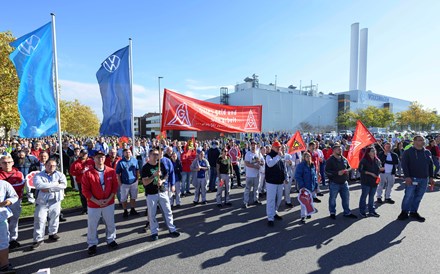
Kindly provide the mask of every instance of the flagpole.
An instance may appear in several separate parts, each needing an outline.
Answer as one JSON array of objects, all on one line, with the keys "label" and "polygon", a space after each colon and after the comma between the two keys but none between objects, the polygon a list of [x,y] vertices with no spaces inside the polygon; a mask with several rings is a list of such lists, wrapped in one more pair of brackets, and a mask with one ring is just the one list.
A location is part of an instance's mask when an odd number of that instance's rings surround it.
[{"label": "flagpole", "polygon": [[134,106],[133,99],[133,75],[132,70],[133,72],[132,59],[132,40],[133,39],[129,38],[129,80],[130,78],[129,84],[130,88],[131,104],[131,119],[132,139],[132,150],[134,154],[135,137],[134,126],[134,111],[133,104]]},{"label": "flagpole", "polygon": [[58,132],[58,139],[59,149],[60,167],[60,171],[63,172],[63,166],[62,141],[61,126],[60,105],[60,97],[58,81],[58,76],[57,55],[56,39],[55,18],[55,14],[51,12],[52,22],[52,35],[53,43],[54,75],[55,92],[57,104],[57,110]]}]

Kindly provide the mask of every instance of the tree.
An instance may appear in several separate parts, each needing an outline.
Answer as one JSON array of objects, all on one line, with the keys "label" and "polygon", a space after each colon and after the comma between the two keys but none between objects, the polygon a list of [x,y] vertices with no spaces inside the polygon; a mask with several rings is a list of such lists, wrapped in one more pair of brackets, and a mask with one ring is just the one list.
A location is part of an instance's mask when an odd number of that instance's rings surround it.
[{"label": "tree", "polygon": [[410,126],[412,130],[422,131],[425,130],[430,130],[432,125],[439,126],[439,116],[429,109],[423,109],[423,105],[417,102],[412,102],[408,110],[398,113],[396,121],[399,126],[404,129]]},{"label": "tree", "polygon": [[350,111],[348,112],[341,112],[343,111],[339,112],[337,118],[336,116],[336,121],[338,125],[338,128],[339,130],[343,129],[347,129],[355,127],[358,116],[356,113]]},{"label": "tree", "polygon": [[95,136],[99,134],[99,129],[100,123],[97,116],[89,106],[82,105],[76,98],[74,101],[66,101],[62,100],[60,101],[61,119],[61,124],[62,132],[68,133],[73,135],[86,136]]},{"label": "tree", "polygon": [[368,108],[358,110],[357,113],[358,115],[358,119],[362,121],[366,127],[389,127],[394,121],[394,114],[387,108],[379,108],[372,106],[366,107]]},{"label": "tree", "polygon": [[0,126],[5,127],[5,132],[9,132],[13,128],[18,128],[20,122],[17,105],[17,98],[19,82],[14,65],[9,59],[9,55],[14,49],[8,44],[15,40],[15,39],[10,32],[0,32],[0,96],[1,100],[0,109]]}]

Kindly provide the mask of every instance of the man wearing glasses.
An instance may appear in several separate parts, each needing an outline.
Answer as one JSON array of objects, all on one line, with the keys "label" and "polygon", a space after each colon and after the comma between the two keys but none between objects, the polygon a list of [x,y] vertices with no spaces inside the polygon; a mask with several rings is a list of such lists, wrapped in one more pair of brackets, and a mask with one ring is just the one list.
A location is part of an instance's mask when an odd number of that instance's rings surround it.
[{"label": "man wearing glasses", "polygon": [[34,214],[34,224],[33,243],[32,248],[37,249],[44,241],[45,230],[47,217],[49,217],[49,223],[48,227],[49,233],[49,241],[56,241],[60,238],[57,234],[59,226],[59,219],[61,208],[61,202],[64,198],[64,190],[67,186],[67,181],[64,174],[56,170],[57,166],[56,160],[50,159],[45,164],[45,170],[35,175],[34,181],[34,185],[36,189],[36,206]]},{"label": "man wearing glasses", "polygon": [[402,158],[402,168],[404,173],[405,183],[405,192],[402,204],[402,210],[397,220],[405,220],[411,217],[420,222],[424,222],[425,218],[418,213],[418,208],[428,185],[428,180],[432,186],[434,185],[433,162],[431,152],[424,148],[425,141],[424,137],[418,135],[413,138],[413,146],[404,151]]},{"label": "man wearing glasses", "polygon": [[9,247],[11,250],[15,248],[20,247],[20,243],[17,241],[18,235],[18,223],[21,212],[21,203],[22,199],[25,180],[23,174],[17,169],[13,167],[14,162],[11,156],[5,155],[0,158],[0,163],[1,167],[0,172],[0,180],[4,180],[10,183],[16,192],[18,196],[18,201],[11,205],[10,208],[13,214],[13,216],[9,218],[9,228],[10,238]]},{"label": "man wearing glasses", "polygon": [[[142,182],[145,188],[145,192],[147,201],[148,216],[150,225],[151,235],[151,240],[155,242],[158,238],[158,230],[159,226],[156,217],[156,211],[159,204],[163,212],[163,217],[165,220],[171,236],[176,237],[180,236],[180,235],[173,223],[173,217],[170,204],[169,197],[167,193],[165,185],[168,178],[168,174],[165,165],[161,164],[159,169],[159,153],[158,149],[151,149],[149,152],[149,160],[143,167],[141,172]],[[175,192],[174,184],[171,187],[171,191]]]}]

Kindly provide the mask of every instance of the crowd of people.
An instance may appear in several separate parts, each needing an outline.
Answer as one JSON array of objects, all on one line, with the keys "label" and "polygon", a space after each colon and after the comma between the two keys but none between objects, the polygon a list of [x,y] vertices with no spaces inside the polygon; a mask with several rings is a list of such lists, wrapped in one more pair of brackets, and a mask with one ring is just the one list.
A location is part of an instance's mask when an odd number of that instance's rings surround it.
[{"label": "crowd of people", "polygon": [[[352,169],[347,159],[351,136],[340,136],[326,141],[319,135],[306,135],[307,149],[290,154],[287,143],[291,135],[284,133],[269,133],[243,137],[242,141],[231,138],[200,141],[190,140],[186,141],[138,138],[133,143],[130,139],[113,137],[81,138],[65,137],[62,142],[62,157],[60,157],[57,139],[52,137],[37,139],[16,139],[0,140],[0,271],[10,268],[7,252],[21,246],[18,240],[18,223],[21,211],[21,203],[24,196],[35,205],[34,220],[33,249],[38,249],[45,239],[45,228],[48,221],[48,241],[59,241],[58,229],[60,221],[66,221],[61,212],[61,205],[68,182],[66,175],[70,177],[70,187],[79,191],[82,209],[81,214],[87,214],[87,252],[91,257],[97,253],[99,220],[103,218],[106,229],[106,241],[109,248],[116,249],[115,198],[123,211],[123,218],[140,215],[135,206],[138,195],[138,185],[142,184],[145,190],[147,209],[146,229],[150,230],[150,238],[153,242],[159,238],[159,226],[156,218],[157,208],[161,210],[171,236],[176,238],[180,235],[173,221],[173,209],[180,207],[184,197],[192,197],[194,206],[208,203],[207,192],[215,192],[215,207],[233,207],[229,194],[232,188],[244,188],[241,207],[245,209],[252,205],[261,206],[264,197],[266,201],[267,226],[274,227],[275,221],[283,219],[278,211],[282,202],[287,207],[293,207],[292,193],[305,189],[312,193],[313,203],[320,203],[321,189],[328,184],[330,218],[336,219],[336,200],[339,193],[341,198],[344,217],[356,219],[358,215],[353,214],[349,206],[349,180],[360,179],[361,193],[359,204],[359,217],[379,217],[374,203],[395,203],[391,196],[396,175],[405,179],[405,194],[398,219],[402,221],[411,217],[421,222],[426,220],[418,212],[418,208],[429,182],[432,186],[439,173],[440,137],[430,140],[425,148],[425,137],[417,135],[411,140],[403,140],[396,136],[385,139],[363,149],[358,169]],[[312,216],[301,204],[301,224]],[[33,173],[32,186],[28,181]]]}]

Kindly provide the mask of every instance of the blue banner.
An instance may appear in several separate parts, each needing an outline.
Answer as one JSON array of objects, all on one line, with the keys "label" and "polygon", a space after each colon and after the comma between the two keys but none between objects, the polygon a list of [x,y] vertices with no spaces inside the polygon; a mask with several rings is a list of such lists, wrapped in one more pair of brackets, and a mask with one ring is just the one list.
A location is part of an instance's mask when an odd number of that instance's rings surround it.
[{"label": "blue banner", "polygon": [[131,118],[133,110],[132,109],[132,96],[130,88],[129,69],[129,48],[128,46],[117,51],[108,57],[102,64],[96,75],[100,88],[102,98],[103,120],[100,129],[100,135],[125,136],[132,136],[132,127]]},{"label": "blue banner", "polygon": [[18,108],[21,122],[19,130],[19,136],[29,138],[35,138],[47,136],[57,132],[58,128],[56,110],[56,105],[53,78],[53,44],[51,22],[34,31],[19,38],[9,45],[16,48],[9,56],[15,66],[20,82],[18,93]]}]

